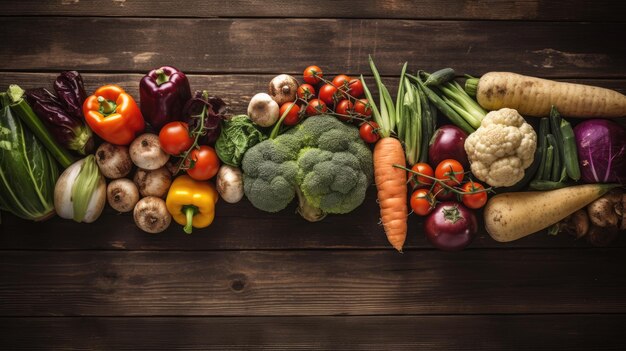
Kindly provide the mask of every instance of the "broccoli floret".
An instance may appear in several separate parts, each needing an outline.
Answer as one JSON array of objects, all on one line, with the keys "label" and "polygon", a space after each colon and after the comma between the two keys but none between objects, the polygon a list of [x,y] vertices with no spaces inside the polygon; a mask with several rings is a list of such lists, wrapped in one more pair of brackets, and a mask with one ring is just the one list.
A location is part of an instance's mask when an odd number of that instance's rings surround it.
[{"label": "broccoli floret", "polygon": [[363,202],[366,190],[373,180],[371,150],[361,141],[357,128],[342,123],[332,116],[323,115],[307,118],[304,122],[272,140],[263,141],[247,151],[242,162],[242,169],[244,173],[244,190],[247,197],[255,207],[270,212],[274,212],[284,209],[298,193],[300,201],[299,211],[307,220],[319,220],[327,213],[347,213],[353,210]]}]

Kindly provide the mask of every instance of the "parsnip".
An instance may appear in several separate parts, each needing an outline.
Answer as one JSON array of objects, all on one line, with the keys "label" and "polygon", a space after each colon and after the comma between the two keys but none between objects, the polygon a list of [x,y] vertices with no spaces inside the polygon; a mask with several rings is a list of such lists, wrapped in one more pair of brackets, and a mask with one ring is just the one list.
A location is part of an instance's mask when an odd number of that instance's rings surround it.
[{"label": "parsnip", "polygon": [[484,217],[486,230],[494,240],[501,242],[513,241],[546,228],[560,221],[600,197],[616,185],[598,184],[588,184],[575,186],[549,191],[505,193],[494,196],[488,202],[484,211]]},{"label": "parsnip", "polygon": [[506,72],[490,72],[477,79],[469,79],[466,84],[466,89],[471,95],[474,91],[480,105],[487,110],[498,110],[505,107],[515,109],[523,116],[546,117],[550,114],[551,105],[556,106],[561,114],[567,117],[590,118],[610,118],[626,116],[626,96],[610,89],[578,84],[559,82]]}]

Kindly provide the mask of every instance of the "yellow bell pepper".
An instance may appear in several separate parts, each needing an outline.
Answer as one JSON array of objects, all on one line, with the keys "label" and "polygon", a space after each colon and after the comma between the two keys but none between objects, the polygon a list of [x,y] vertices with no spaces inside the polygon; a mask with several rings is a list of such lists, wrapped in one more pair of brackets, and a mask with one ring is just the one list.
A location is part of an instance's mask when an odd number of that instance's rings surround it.
[{"label": "yellow bell pepper", "polygon": [[166,206],[169,212],[177,223],[184,226],[185,233],[190,234],[192,231],[192,227],[199,228],[207,227],[213,222],[215,214],[215,205],[218,199],[218,193],[213,185],[207,181],[198,181],[193,179],[187,175],[181,175],[174,180],[169,190],[166,200]]}]

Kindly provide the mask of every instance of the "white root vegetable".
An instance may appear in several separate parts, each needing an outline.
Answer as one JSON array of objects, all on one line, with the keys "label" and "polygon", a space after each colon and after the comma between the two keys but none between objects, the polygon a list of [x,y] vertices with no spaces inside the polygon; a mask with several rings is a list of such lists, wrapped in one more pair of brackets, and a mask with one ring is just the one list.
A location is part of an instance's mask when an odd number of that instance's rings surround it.
[{"label": "white root vegetable", "polygon": [[291,102],[295,101],[298,87],[298,83],[296,79],[290,75],[284,74],[280,74],[272,79],[269,84],[268,89],[268,93],[272,98],[279,106],[287,102]]},{"label": "white root vegetable", "polygon": [[132,211],[140,198],[138,189],[134,182],[125,178],[120,178],[109,183],[107,187],[107,199],[110,206],[118,212],[127,212]]},{"label": "white root vegetable", "polygon": [[129,150],[131,159],[134,164],[140,168],[148,170],[154,170],[163,167],[169,159],[169,155],[162,150],[160,145],[159,138],[156,134],[146,133],[136,138],[131,144]]},{"label": "white root vegetable", "polygon": [[523,192],[498,194],[490,199],[485,207],[484,213],[485,225],[487,231],[496,241],[503,242],[513,241],[546,228],[560,221],[598,198],[611,189],[611,185],[593,184],[575,186],[549,191]]},{"label": "white root vegetable", "polygon": [[138,201],[133,212],[133,217],[136,225],[142,230],[149,233],[159,233],[167,229],[171,222],[171,216],[168,211],[164,200],[158,197],[149,196]]},{"label": "white root vegetable", "polygon": [[120,146],[105,142],[98,147],[95,154],[97,163],[100,170],[104,176],[110,179],[116,179],[124,177],[128,175],[132,169],[133,165],[132,161],[130,157],[128,146]]},{"label": "white root vegetable", "polygon": [[162,167],[155,170],[150,170],[138,169],[135,174],[133,179],[142,197],[153,196],[163,198],[167,193],[171,184],[171,173],[166,167]]},{"label": "white root vegetable", "polygon": [[237,203],[244,197],[243,176],[241,171],[239,168],[224,164],[220,168],[217,175],[216,184],[216,188],[222,199],[229,203]]},{"label": "white root vegetable", "polygon": [[262,127],[268,127],[273,125],[279,120],[279,105],[273,100],[271,96],[265,93],[259,93],[253,96],[248,106],[247,113],[251,120],[258,125]]},{"label": "white root vegetable", "polygon": [[72,219],[77,222],[91,223],[98,219],[101,214],[106,203],[106,183],[96,163],[94,155],[90,155],[70,165],[61,175],[56,182],[54,193],[54,199],[55,209],[57,213],[61,218]]}]

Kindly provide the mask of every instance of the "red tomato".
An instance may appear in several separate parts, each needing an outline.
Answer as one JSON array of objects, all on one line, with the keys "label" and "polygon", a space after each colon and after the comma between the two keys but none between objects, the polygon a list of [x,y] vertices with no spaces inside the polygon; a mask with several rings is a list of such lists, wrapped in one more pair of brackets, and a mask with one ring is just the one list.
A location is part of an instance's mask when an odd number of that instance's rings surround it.
[{"label": "red tomato", "polygon": [[[430,186],[434,182],[433,180],[423,176],[419,176],[411,172],[408,172],[408,176],[411,182],[413,188],[417,187],[421,187]],[[429,164],[425,163],[417,163],[412,166],[411,170],[418,172],[426,176],[434,177],[434,172],[432,168]]]},{"label": "red tomato", "polygon": [[345,91],[347,86],[350,81],[351,78],[349,76],[342,74],[335,76],[333,80],[332,81],[332,85]]},{"label": "red tomato", "polygon": [[435,170],[435,178],[442,180],[446,184],[452,186],[456,186],[460,185],[463,179],[464,175],[464,171],[463,167],[460,162],[453,159],[445,159],[438,164]]},{"label": "red tomato", "polygon": [[327,111],[327,107],[325,103],[319,99],[313,99],[309,101],[308,106],[307,106],[305,111],[308,116],[312,116],[321,114],[326,112]]},{"label": "red tomato", "polygon": [[370,116],[372,112],[371,108],[367,99],[358,99],[354,104],[354,112],[366,118]]},{"label": "red tomato", "polygon": [[432,196],[427,189],[419,189],[412,193],[410,200],[410,204],[413,212],[421,216],[424,216],[428,214],[432,211],[434,203]]},{"label": "red tomato", "polygon": [[326,105],[333,105],[338,99],[337,95],[338,91],[336,87],[330,84],[324,84],[319,90],[319,99],[323,101]]},{"label": "red tomato", "polygon": [[303,73],[303,78],[305,82],[309,84],[314,85],[320,82],[320,77],[323,77],[323,73],[322,70],[317,66],[313,65],[306,68]]},{"label": "red tomato", "polygon": [[187,169],[187,174],[192,178],[196,180],[207,180],[215,176],[219,170],[220,162],[215,150],[209,146],[203,145],[198,148],[191,151],[188,161],[189,160],[193,160],[193,166]]},{"label": "red tomato", "polygon": [[452,191],[448,190],[448,189],[443,187],[438,183],[436,183],[431,191],[433,195],[438,200],[450,200],[455,199],[455,195],[457,195]]},{"label": "red tomato", "polygon": [[374,143],[379,140],[380,137],[378,133],[379,125],[375,122],[366,122],[362,124],[361,125],[359,129],[360,137],[367,143]]},{"label": "red tomato", "polygon": [[165,124],[159,134],[159,141],[162,149],[168,154],[176,156],[180,155],[189,149],[194,144],[194,139],[189,134],[188,123],[176,121]]},{"label": "red tomato", "polygon": [[[486,204],[488,195],[486,191],[482,191],[471,194],[465,194],[461,195],[463,204],[469,208],[474,209],[478,209],[482,207]],[[464,184],[461,188],[463,192],[472,192],[482,190],[485,188],[482,184],[470,181]]]},{"label": "red tomato", "polygon": [[348,100],[341,100],[337,105],[335,109],[336,114],[339,114],[338,118],[342,120],[343,121],[349,121],[352,119],[350,116],[353,106],[353,104]]},{"label": "red tomato", "polygon": [[364,90],[363,85],[360,79],[351,79],[348,84],[349,88],[348,94],[355,98],[359,98],[364,94]]},{"label": "red tomato", "polygon": [[299,112],[300,114],[300,107],[296,104],[293,102],[288,102],[281,105],[279,112],[279,116],[283,117],[283,115],[292,104],[293,106],[289,112],[285,117],[282,124],[290,126],[294,125],[298,123],[300,119]]},{"label": "red tomato", "polygon": [[309,84],[303,84],[299,86],[297,90],[297,97],[303,100],[308,101],[313,97],[315,96],[315,90],[313,86]]}]

